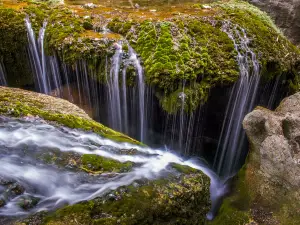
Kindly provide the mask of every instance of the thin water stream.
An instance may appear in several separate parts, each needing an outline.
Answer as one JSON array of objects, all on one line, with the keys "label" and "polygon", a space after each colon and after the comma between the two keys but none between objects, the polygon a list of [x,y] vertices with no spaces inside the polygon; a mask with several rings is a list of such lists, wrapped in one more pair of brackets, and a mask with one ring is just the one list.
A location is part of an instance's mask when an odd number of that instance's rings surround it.
[{"label": "thin water stream", "polygon": [[1,59],[0,61],[0,86],[7,86],[6,75],[6,73],[4,65]]}]

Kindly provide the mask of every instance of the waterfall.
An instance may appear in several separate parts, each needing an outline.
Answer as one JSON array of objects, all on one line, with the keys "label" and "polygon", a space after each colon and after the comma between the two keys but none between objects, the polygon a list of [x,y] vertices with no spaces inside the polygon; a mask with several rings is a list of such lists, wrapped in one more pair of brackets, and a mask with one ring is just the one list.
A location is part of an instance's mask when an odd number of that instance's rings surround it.
[{"label": "waterfall", "polygon": [[131,47],[129,45],[129,59],[133,64],[135,67],[137,71],[138,81],[138,90],[139,110],[139,116],[140,134],[139,138],[142,143],[145,139],[146,135],[146,129],[145,110],[145,86],[143,69],[137,56],[137,55]]},{"label": "waterfall", "polygon": [[232,89],[226,112],[218,145],[217,153],[215,157],[214,165],[220,175],[228,177],[234,174],[238,168],[241,161],[243,146],[245,138],[245,134],[242,128],[242,122],[245,115],[253,108],[256,97],[256,94],[260,78],[260,73],[259,62],[257,61],[255,53],[249,48],[250,41],[247,36],[245,30],[233,25],[226,20],[223,24],[222,29],[232,39],[237,55],[237,60],[240,72],[239,80],[236,82]]},{"label": "waterfall", "polygon": [[109,119],[111,127],[116,130],[122,131],[122,125],[121,104],[120,97],[119,78],[119,74],[121,62],[122,53],[123,53],[121,44],[115,44],[115,46],[116,50],[114,55],[111,60],[111,64],[110,73],[107,83],[108,84],[109,104]]},{"label": "waterfall", "polygon": [[[62,86],[61,77],[59,69],[59,65],[57,56],[50,56],[48,57],[47,57],[50,64],[50,69],[52,76],[53,85],[50,86],[51,90],[54,89],[56,90],[55,96],[56,95],[57,97],[61,97],[62,95],[60,90]],[[45,68],[45,73],[44,73],[46,76],[46,65]],[[45,59],[45,56],[44,57]]]},{"label": "waterfall", "polygon": [[[145,86],[143,69],[135,51],[128,44],[128,55],[122,49],[122,42],[114,45],[116,49],[111,61],[111,65],[109,75],[106,72],[107,88],[107,95],[108,93],[107,101],[109,122],[109,126],[115,129],[134,136],[141,141],[145,141],[146,132],[145,101]],[[136,88],[127,88],[127,69],[130,65],[135,68],[137,76]],[[130,132],[129,129],[130,124],[135,126],[136,132]],[[134,92],[137,87],[137,94]],[[138,110],[137,117],[136,116],[136,110]],[[122,72],[120,77],[120,71]]]},{"label": "waterfall", "polygon": [[7,86],[6,75],[6,73],[4,65],[2,60],[0,60],[0,86]]},{"label": "waterfall", "polygon": [[26,16],[25,19],[25,24],[26,26],[29,45],[29,53],[31,66],[33,70],[35,77],[35,79],[38,85],[38,88],[41,93],[46,93],[47,95],[50,91],[50,84],[46,74],[46,58],[44,52],[44,37],[47,24],[46,20],[43,24],[43,27],[40,29],[39,34],[38,41],[36,41],[35,34],[32,28],[32,25],[28,16]]},{"label": "waterfall", "polygon": [[127,97],[127,90],[126,85],[127,87],[126,78],[126,72],[127,66],[125,65],[122,71],[122,91],[123,95],[122,93],[123,101],[124,123],[124,129],[123,131],[128,134],[129,133],[128,126],[128,114]]}]

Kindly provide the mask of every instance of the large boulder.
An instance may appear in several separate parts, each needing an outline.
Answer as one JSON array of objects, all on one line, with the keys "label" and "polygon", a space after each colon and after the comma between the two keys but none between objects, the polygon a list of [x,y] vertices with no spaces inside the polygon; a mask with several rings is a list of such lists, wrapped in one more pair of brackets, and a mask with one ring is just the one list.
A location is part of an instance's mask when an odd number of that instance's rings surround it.
[{"label": "large boulder", "polygon": [[72,128],[77,128],[89,131],[92,131],[104,137],[111,139],[115,141],[128,142],[136,144],[140,144],[139,142],[121,133],[115,131],[93,120],[81,109],[77,106],[65,100],[42,94],[15,88],[9,88],[0,86],[0,115],[18,117],[35,116],[43,119],[49,121]]},{"label": "large boulder", "polygon": [[300,44],[300,1],[298,0],[249,0],[249,2],[257,6],[268,13],[275,21],[276,25],[279,26],[290,39],[293,42],[298,45]]},{"label": "large boulder", "polygon": [[[280,105],[275,111],[271,111],[262,107],[258,107],[252,112],[247,115],[244,120],[243,125],[248,137],[250,144],[250,152],[247,165],[245,180],[248,186],[250,196],[254,203],[277,212],[277,218],[280,224],[295,224],[295,215],[299,214],[300,186],[300,93],[296,94],[284,99]],[[296,221],[299,222],[298,216]]]}]

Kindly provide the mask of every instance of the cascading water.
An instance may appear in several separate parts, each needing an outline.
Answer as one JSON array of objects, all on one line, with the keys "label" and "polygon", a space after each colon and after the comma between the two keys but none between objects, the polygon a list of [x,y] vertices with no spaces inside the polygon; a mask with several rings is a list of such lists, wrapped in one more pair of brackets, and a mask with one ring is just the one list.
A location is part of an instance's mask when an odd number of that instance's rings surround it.
[{"label": "cascading water", "polygon": [[140,119],[139,123],[140,127],[140,135],[139,137],[142,142],[145,140],[146,134],[146,129],[145,110],[145,86],[143,69],[137,56],[137,55],[131,47],[129,45],[129,59],[137,70],[138,82],[138,87],[139,111],[139,115]]},{"label": "cascading water", "polygon": [[108,87],[109,111],[109,123],[112,128],[116,130],[122,131],[122,119],[121,110],[122,112],[121,106],[119,82],[119,77],[120,67],[122,62],[121,60],[123,51],[122,50],[122,45],[116,43],[115,46],[116,50],[114,56],[112,57],[110,73],[107,82]]},{"label": "cascading water", "polygon": [[[141,141],[144,141],[146,136],[146,129],[145,106],[145,85],[144,78],[143,69],[137,56],[134,50],[128,45],[128,52],[127,59],[124,52],[122,49],[122,43],[117,43],[119,44],[115,44],[115,53],[111,60],[111,66],[109,76],[106,77],[107,81],[108,97],[108,104],[109,126],[115,129],[123,132],[129,135],[129,122],[134,120],[134,124],[137,124],[137,128],[138,132],[135,136]],[[132,116],[129,119],[129,114],[130,105],[131,101],[128,101],[128,96],[127,92],[130,92],[127,88],[127,69],[130,65],[134,67],[136,71],[137,75],[137,80],[136,85],[138,92],[137,96],[138,100],[137,99],[138,104],[134,103],[134,108],[138,105],[138,120]],[[132,93],[131,100],[136,98],[136,95]],[[121,67],[123,67],[122,72],[122,76],[120,76]],[[136,109],[132,109],[130,110],[134,115],[136,114],[132,112]]]},{"label": "cascading water", "polygon": [[0,61],[0,86],[7,86],[6,75],[6,73],[4,65],[1,59]]},{"label": "cascading water", "polygon": [[44,40],[47,23],[47,21],[45,21],[44,20],[43,25],[39,32],[38,43],[37,41],[40,55],[40,60],[42,72],[41,77],[42,77],[42,81],[44,85],[43,85],[45,89],[44,89],[46,94],[47,93],[49,92],[49,81],[47,77],[46,70],[46,57],[44,51]]},{"label": "cascading water", "polygon": [[260,78],[260,67],[255,54],[249,47],[250,40],[248,38],[245,30],[234,25],[228,21],[223,22],[222,30],[231,38],[234,43],[235,50],[238,52],[237,60],[240,72],[240,77],[232,89],[226,112],[220,137],[214,165],[218,173],[226,178],[232,176],[239,168],[241,161],[243,147],[245,136],[245,134],[242,128],[242,121],[247,112],[253,109],[255,99],[256,99],[257,90]]},{"label": "cascading water", "polygon": [[123,109],[124,127],[123,131],[128,134],[129,133],[128,126],[128,114],[127,97],[127,84],[126,75],[127,65],[124,65],[124,67],[122,71],[122,93]]},{"label": "cascading water", "polygon": [[29,55],[31,66],[33,70],[38,88],[41,93],[46,93],[47,95],[50,91],[50,84],[46,74],[46,58],[44,52],[44,38],[47,22],[43,22],[43,27],[40,29],[39,34],[38,41],[36,41],[35,34],[32,28],[32,25],[28,16],[26,16],[25,19],[25,24],[26,26],[29,45]]},{"label": "cascading water", "polygon": [[[126,143],[117,143],[94,134],[46,124],[43,120],[33,118],[19,119],[0,117],[0,177],[9,180],[25,188],[25,192],[13,198],[5,198],[7,202],[6,205],[0,208],[0,215],[7,216],[25,215],[29,213],[33,213],[38,211],[55,209],[67,203],[70,204],[104,195],[110,190],[114,190],[121,186],[128,185],[137,180],[144,179],[155,179],[160,177],[167,172],[173,172],[168,166],[171,162],[189,166],[202,171],[210,177],[211,181],[211,190],[212,210],[208,216],[210,219],[213,214],[220,195],[224,191],[224,187],[218,180],[217,176],[209,169],[201,163],[190,160],[186,161],[169,152],[160,150],[141,147]],[[96,176],[90,176],[86,173],[73,171],[71,167],[59,167],[47,164],[41,156],[46,153],[51,153],[51,149],[64,153],[80,155],[85,154],[93,154],[123,162],[129,161],[135,163],[134,168],[129,172],[117,174],[100,174]],[[21,200],[27,198],[32,198],[37,199],[38,203],[30,210],[24,210],[18,206]],[[134,155],[130,154],[130,149],[136,149],[138,153]],[[6,189],[0,185],[0,192]]]}]

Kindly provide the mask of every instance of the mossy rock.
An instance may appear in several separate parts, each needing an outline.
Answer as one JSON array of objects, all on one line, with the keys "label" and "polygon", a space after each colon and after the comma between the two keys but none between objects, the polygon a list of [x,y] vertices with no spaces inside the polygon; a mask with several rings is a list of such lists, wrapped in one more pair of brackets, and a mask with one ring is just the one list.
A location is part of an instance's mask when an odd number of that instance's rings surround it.
[{"label": "mossy rock", "polygon": [[176,177],[173,176],[155,181],[146,181],[141,184],[132,185],[127,187],[122,187],[110,193],[103,197],[93,200],[66,207],[59,210],[45,218],[45,224],[101,224],[127,224],[125,225],[135,224],[204,224],[206,220],[205,216],[210,207],[209,192],[209,178],[200,172]]},{"label": "mossy rock", "polygon": [[[5,37],[16,37],[22,40],[13,43],[26,43],[26,33],[22,25],[25,14],[30,15],[36,35],[45,20],[49,22],[45,34],[45,47],[48,55],[57,54],[63,62],[74,66],[78,60],[84,60],[95,75],[93,78],[101,82],[106,82],[104,73],[106,58],[112,55],[114,42],[126,39],[139,55],[144,67],[146,83],[152,87],[164,110],[173,114],[179,110],[181,105],[176,93],[181,92],[185,83],[185,93],[187,97],[184,107],[185,112],[192,112],[207,101],[210,88],[232,84],[239,78],[239,69],[237,63],[237,53],[234,48],[233,42],[221,28],[224,21],[228,21],[239,29],[244,29],[249,39],[249,47],[255,53],[260,65],[262,80],[269,80],[280,75],[288,75],[291,92],[299,89],[299,76],[297,66],[299,62],[299,50],[286,39],[268,16],[257,8],[243,1],[232,0],[228,1],[220,1],[210,4],[210,8],[196,7],[188,3],[176,8],[176,13],[167,6],[154,13],[149,13],[148,9],[139,10],[118,8],[118,9],[100,6],[94,9],[84,9],[52,4],[26,2],[25,6],[19,7],[4,5],[0,10],[0,30],[2,21],[7,21],[8,16],[13,23],[7,25],[16,28],[11,30],[3,25],[4,34],[2,43],[11,42],[11,38]],[[105,23],[113,33],[106,35],[89,30],[92,28],[101,30]],[[12,45],[12,50],[4,44],[5,56],[21,48]],[[130,73],[127,78],[130,86],[136,78],[134,73]]]},{"label": "mossy rock", "polygon": [[30,116],[37,116],[46,120],[54,122],[71,128],[75,128],[94,132],[104,137],[115,141],[132,143],[136,144],[140,144],[139,142],[121,133],[115,131],[93,120],[82,110],[80,108],[65,100],[46,95],[14,88],[0,87],[0,115],[19,117]]},{"label": "mossy rock", "polygon": [[97,155],[91,154],[83,154],[81,158],[82,164],[81,168],[86,171],[89,172],[96,173],[109,172],[113,172],[117,173],[122,172],[127,172],[132,169],[133,163],[131,162],[127,162],[123,163],[115,160],[105,158]]},{"label": "mossy rock", "polygon": [[243,225],[250,224],[251,221],[253,221],[250,210],[250,198],[249,193],[245,179],[246,165],[240,171],[233,181],[233,188],[231,194],[225,198],[217,215],[212,222],[207,222],[207,225],[225,225],[229,224],[236,225]]},{"label": "mossy rock", "polygon": [[146,82],[154,87],[163,109],[170,113],[175,113],[181,108],[181,102],[177,94],[183,91],[183,83],[185,83],[184,91],[187,97],[184,107],[185,112],[191,112],[207,101],[210,89],[217,86],[234,84],[239,77],[239,69],[237,65],[237,53],[234,48],[233,42],[221,28],[224,21],[228,21],[239,29],[244,29],[249,39],[249,47],[256,55],[260,65],[262,77],[266,80],[288,73],[294,74],[294,81],[298,75],[294,69],[300,61],[300,51],[284,37],[268,16],[257,8],[243,1],[221,1],[211,5],[211,14],[203,16],[200,11],[191,15],[185,14],[176,15],[167,19],[135,20],[113,19],[108,26],[112,31],[120,33],[126,37],[142,59],[144,63]]}]

